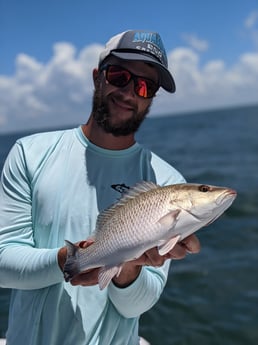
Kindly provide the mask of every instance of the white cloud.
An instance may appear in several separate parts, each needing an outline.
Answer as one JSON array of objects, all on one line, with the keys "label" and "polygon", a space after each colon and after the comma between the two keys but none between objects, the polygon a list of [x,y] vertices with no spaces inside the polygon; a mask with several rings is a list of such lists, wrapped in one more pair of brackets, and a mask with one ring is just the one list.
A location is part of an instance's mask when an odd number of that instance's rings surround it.
[{"label": "white cloud", "polygon": [[246,28],[251,29],[255,28],[255,24],[256,26],[258,22],[258,11],[252,11],[248,16],[245,21],[245,23],[244,23]]},{"label": "white cloud", "polygon": [[[92,79],[92,69],[97,65],[99,53],[103,47],[97,44],[88,46],[77,52],[74,46],[69,43],[62,42],[54,45],[52,58],[44,64],[25,54],[19,54],[16,59],[16,70],[13,76],[0,76],[0,132],[29,128],[56,126],[63,126],[79,123],[86,121],[91,108],[93,86]],[[153,104],[152,114],[171,114],[186,111],[235,105],[253,103],[257,102],[258,78],[258,53],[248,53],[240,56],[234,66],[226,66],[222,60],[209,61],[205,66],[199,66],[199,55],[196,50],[180,47],[168,53],[169,65],[176,81],[177,91],[174,95],[160,91]]]},{"label": "white cloud", "polygon": [[253,10],[246,19],[244,23],[245,28],[246,30],[246,34],[249,36],[253,43],[255,48],[257,49],[258,47],[258,10]]},{"label": "white cloud", "polygon": [[0,114],[1,118],[0,131],[23,129],[27,127],[68,125],[72,123],[79,123],[84,120],[85,114],[89,114],[91,103],[91,98],[93,87],[91,75],[92,75],[92,70],[96,65],[99,53],[103,47],[99,45],[92,45],[85,48],[78,55],[73,45],[62,42],[54,45],[52,58],[45,64],[40,63],[34,58],[24,54],[19,54],[16,59],[16,70],[14,75],[10,77],[6,76],[0,76]]},{"label": "white cloud", "polygon": [[163,92],[159,94],[152,109],[157,113],[161,112],[169,114],[172,113],[185,112],[213,108],[217,108],[250,104],[258,104],[257,92],[258,90],[258,53],[250,53],[242,55],[234,65],[227,67],[222,60],[216,60],[210,61],[205,65],[200,68],[199,61],[199,57],[196,53],[189,49],[183,48],[177,48],[169,54],[169,64],[176,81],[177,89],[176,93],[172,96]]},{"label": "white cloud", "polygon": [[209,45],[207,41],[202,39],[201,39],[194,34],[188,34],[186,33],[182,35],[183,40],[188,44],[194,49],[198,51],[205,51],[208,49]]}]

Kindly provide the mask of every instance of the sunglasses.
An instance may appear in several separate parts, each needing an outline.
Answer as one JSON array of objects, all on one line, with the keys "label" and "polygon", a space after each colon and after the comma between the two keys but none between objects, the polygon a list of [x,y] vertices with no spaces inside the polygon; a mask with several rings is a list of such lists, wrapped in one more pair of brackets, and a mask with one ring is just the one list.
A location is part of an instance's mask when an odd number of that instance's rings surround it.
[{"label": "sunglasses", "polygon": [[154,97],[156,93],[160,86],[152,80],[144,77],[138,76],[134,74],[122,66],[108,64],[101,66],[100,71],[106,70],[106,74],[105,76],[107,81],[112,85],[118,87],[126,87],[132,79],[134,82],[134,90],[136,94],[140,97],[145,98],[150,98]]}]

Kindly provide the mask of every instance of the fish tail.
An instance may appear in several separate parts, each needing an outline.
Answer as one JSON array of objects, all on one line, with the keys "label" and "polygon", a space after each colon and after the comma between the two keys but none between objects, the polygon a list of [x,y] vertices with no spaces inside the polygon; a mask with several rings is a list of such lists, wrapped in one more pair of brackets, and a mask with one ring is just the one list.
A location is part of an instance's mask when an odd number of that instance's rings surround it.
[{"label": "fish tail", "polygon": [[63,274],[64,272],[64,278],[66,282],[70,281],[73,277],[79,273],[80,271],[78,263],[77,256],[78,247],[69,241],[65,240],[66,245],[67,249],[67,256],[66,261],[64,265]]}]

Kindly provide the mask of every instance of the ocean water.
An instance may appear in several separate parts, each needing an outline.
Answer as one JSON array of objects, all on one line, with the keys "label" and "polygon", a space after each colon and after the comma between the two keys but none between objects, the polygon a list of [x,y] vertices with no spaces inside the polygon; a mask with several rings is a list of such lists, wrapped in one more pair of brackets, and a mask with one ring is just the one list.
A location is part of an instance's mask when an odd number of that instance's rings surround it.
[{"label": "ocean water", "polygon": [[[153,345],[258,345],[258,339],[258,141],[258,106],[195,113],[187,115],[160,117],[147,119],[137,135],[139,141],[150,148],[182,172],[189,182],[203,183],[228,186],[237,190],[238,196],[230,209],[214,223],[199,231],[198,235],[202,245],[202,251],[196,255],[189,255],[183,260],[172,262],[167,284],[161,299],[153,308],[142,316],[140,322],[140,334]],[[9,290],[0,289],[0,337],[4,336],[7,325]],[[17,137],[29,134],[29,132],[0,135],[0,172],[7,153]]]}]

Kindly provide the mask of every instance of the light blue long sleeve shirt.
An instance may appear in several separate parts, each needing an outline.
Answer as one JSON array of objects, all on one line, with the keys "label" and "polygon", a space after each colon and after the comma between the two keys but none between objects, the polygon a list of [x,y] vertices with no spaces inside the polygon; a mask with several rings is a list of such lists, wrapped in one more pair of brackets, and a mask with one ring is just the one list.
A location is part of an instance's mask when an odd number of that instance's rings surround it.
[{"label": "light blue long sleeve shirt", "polygon": [[57,252],[64,244],[64,238],[74,242],[88,238],[93,232],[98,214],[117,200],[121,195],[116,189],[129,187],[142,180],[152,181],[161,185],[185,182],[181,174],[155,154],[136,143],[128,149],[115,151],[103,149],[90,143],[79,127],[74,129],[38,134],[26,137],[17,141],[8,155],[2,172],[0,191],[0,287],[12,288],[7,337],[7,345],[132,345],[138,344],[138,323],[140,315],[152,307],[158,300],[166,282],[169,265],[168,261],[160,268],[144,267],[136,281],[126,288],[118,288],[112,282],[102,292],[97,285],[89,287],[73,286],[65,282],[57,260]]}]

